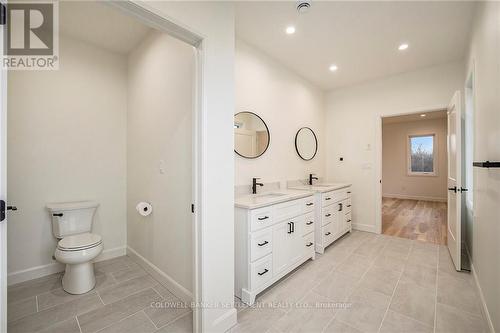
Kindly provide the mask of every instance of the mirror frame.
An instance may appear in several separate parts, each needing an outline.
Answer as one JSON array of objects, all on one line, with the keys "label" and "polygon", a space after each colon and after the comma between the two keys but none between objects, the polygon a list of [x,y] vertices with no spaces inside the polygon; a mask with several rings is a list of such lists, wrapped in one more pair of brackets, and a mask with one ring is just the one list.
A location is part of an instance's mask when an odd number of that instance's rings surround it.
[{"label": "mirror frame", "polygon": [[[316,156],[318,149],[318,142],[317,137],[314,131],[309,127],[301,127],[297,132],[295,136],[295,148],[297,153],[300,158],[306,161],[310,161],[311,160]],[[316,146],[315,147],[315,151],[312,157],[308,159],[304,158],[300,153],[298,149],[297,141],[299,133],[299,132],[304,129],[306,129],[310,130],[314,137]]]},{"label": "mirror frame", "polygon": [[270,144],[271,138],[270,132],[266,122],[258,115],[256,113],[249,111],[242,111],[235,114],[234,113],[233,120],[234,123],[234,119],[238,114],[247,113],[251,114],[255,116],[260,119],[263,123],[266,129],[268,136],[268,141],[266,146],[262,153],[256,156],[252,157],[245,156],[239,153],[236,149],[236,147],[234,147],[234,152],[239,156],[243,158],[250,159],[255,159],[263,155],[268,149]]}]

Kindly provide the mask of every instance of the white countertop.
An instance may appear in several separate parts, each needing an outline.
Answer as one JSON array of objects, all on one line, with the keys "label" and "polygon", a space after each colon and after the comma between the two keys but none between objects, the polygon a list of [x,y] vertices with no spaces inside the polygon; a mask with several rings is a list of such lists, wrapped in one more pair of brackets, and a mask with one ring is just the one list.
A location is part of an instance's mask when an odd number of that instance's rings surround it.
[{"label": "white countertop", "polygon": [[320,183],[322,184],[307,185],[303,185],[295,186],[288,188],[291,190],[305,190],[315,192],[319,192],[321,193],[336,190],[347,187],[353,185],[349,183]]},{"label": "white countertop", "polygon": [[281,189],[274,191],[265,193],[244,195],[235,197],[235,206],[239,208],[249,209],[253,209],[257,208],[264,207],[288,201],[307,197],[313,194],[310,190],[304,189]]}]

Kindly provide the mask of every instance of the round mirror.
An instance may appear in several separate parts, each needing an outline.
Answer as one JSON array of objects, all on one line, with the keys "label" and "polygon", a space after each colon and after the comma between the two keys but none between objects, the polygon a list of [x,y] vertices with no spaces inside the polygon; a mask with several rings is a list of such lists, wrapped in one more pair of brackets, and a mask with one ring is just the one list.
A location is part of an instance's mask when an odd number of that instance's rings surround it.
[{"label": "round mirror", "polygon": [[299,129],[296,135],[295,140],[295,144],[296,150],[298,154],[302,159],[307,161],[312,160],[315,156],[317,152],[318,144],[316,136],[313,130],[307,127],[302,127],[304,128]]},{"label": "round mirror", "polygon": [[270,134],[267,126],[263,119],[254,113],[250,112],[240,112],[235,115],[234,120],[235,152],[239,155],[246,158],[256,158],[262,155],[268,148],[270,140]]}]

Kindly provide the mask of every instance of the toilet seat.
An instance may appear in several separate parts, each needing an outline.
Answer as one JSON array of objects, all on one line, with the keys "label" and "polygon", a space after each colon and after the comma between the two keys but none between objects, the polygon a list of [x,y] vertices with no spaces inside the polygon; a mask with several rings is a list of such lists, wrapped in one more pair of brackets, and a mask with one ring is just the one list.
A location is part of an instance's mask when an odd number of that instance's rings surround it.
[{"label": "toilet seat", "polygon": [[57,246],[58,250],[63,251],[78,251],[90,249],[100,245],[102,242],[102,238],[99,234],[85,233],[81,233],[83,234],[78,234],[65,237],[59,241]]}]

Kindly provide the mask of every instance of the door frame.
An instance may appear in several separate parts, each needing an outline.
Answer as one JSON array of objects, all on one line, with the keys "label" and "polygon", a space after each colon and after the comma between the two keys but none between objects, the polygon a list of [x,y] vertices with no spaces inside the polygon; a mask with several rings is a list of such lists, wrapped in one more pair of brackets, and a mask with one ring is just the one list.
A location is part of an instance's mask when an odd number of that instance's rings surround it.
[{"label": "door frame", "polygon": [[383,118],[416,114],[433,112],[447,110],[448,104],[433,105],[426,107],[421,107],[410,110],[398,112],[394,112],[385,114],[379,114],[375,116],[375,131],[374,150],[375,158],[373,182],[375,194],[375,221],[374,232],[378,234],[382,234],[382,156],[382,150],[383,146],[382,141],[382,124]]}]

